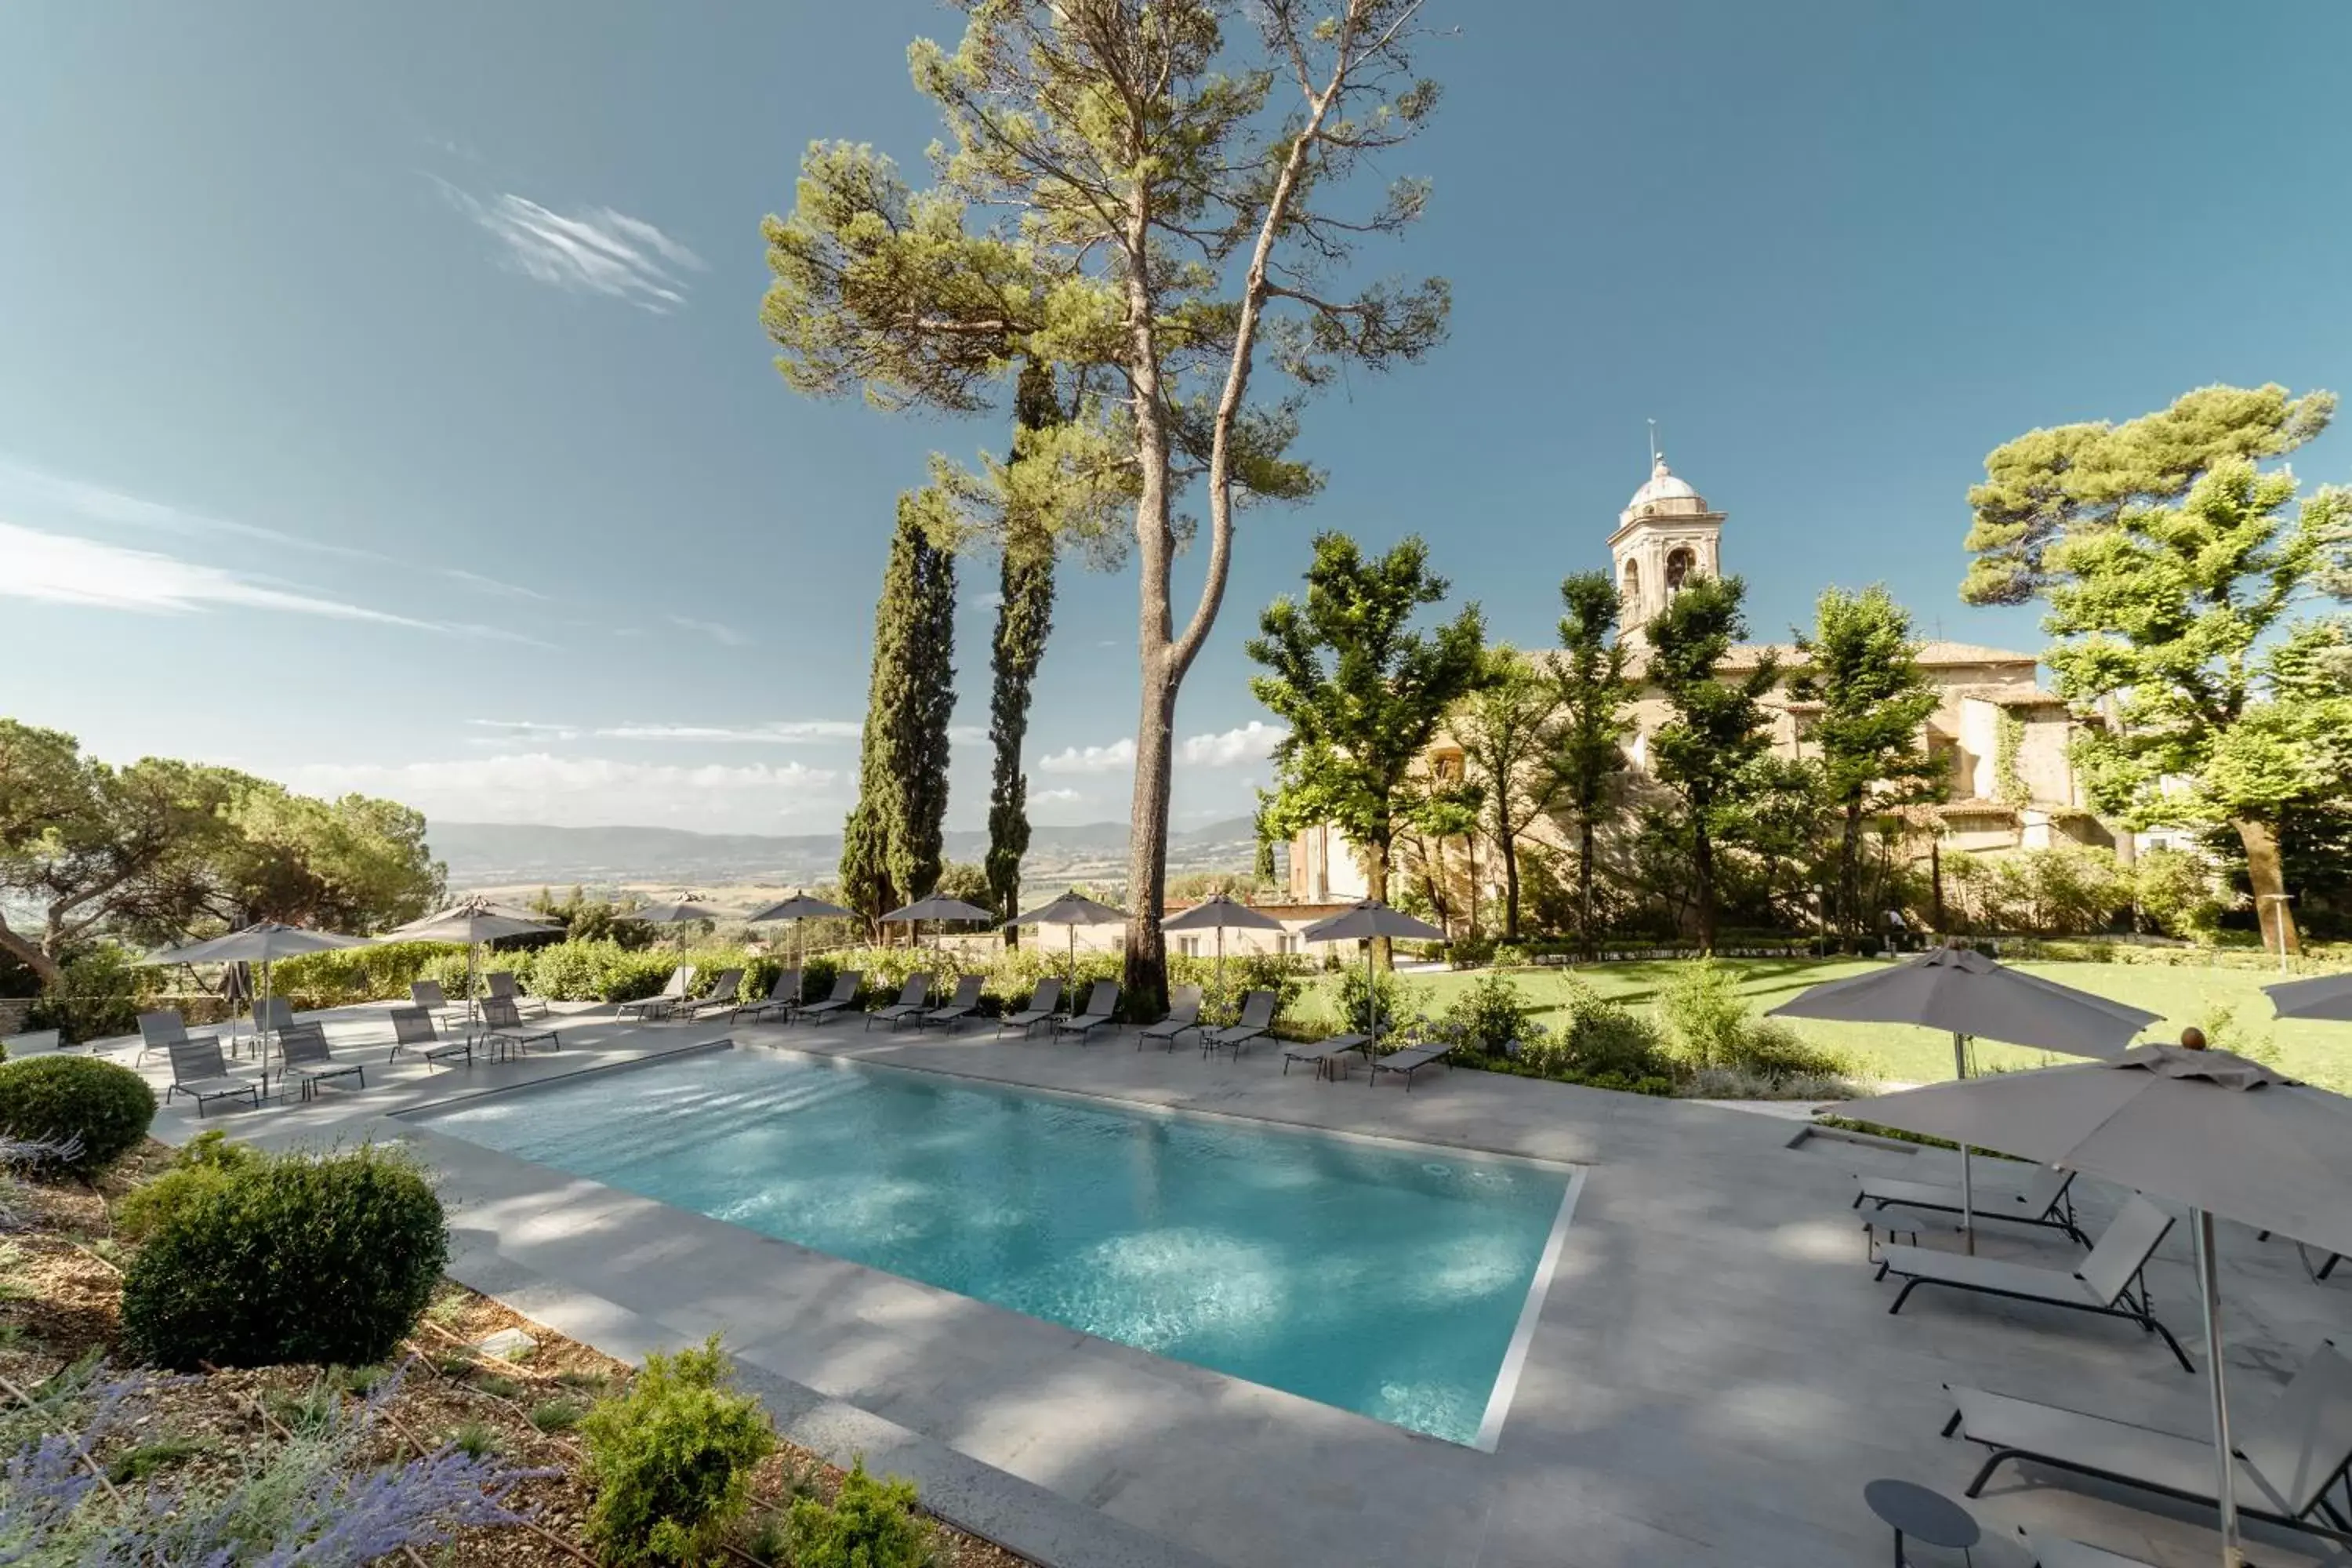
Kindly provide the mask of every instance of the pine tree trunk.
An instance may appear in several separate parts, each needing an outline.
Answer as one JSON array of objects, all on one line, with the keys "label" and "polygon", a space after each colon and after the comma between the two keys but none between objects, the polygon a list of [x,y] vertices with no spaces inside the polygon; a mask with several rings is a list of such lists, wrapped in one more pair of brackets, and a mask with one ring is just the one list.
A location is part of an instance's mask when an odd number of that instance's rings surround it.
[{"label": "pine tree trunk", "polygon": [[[1021,867],[1031,837],[1022,758],[1036,674],[1050,634],[1055,589],[1055,542],[1034,516],[1009,516],[1002,559],[1000,602],[992,654],[991,740],[994,749],[984,867],[993,907],[1007,922],[1019,912]],[[1024,365],[1015,399],[1016,426],[1023,430],[1044,429],[1059,417],[1050,365],[1034,357]],[[1016,931],[1008,924],[1003,934],[1008,947],[1017,942]]]},{"label": "pine tree trunk", "polygon": [[63,970],[58,961],[42,947],[14,931],[4,922],[0,922],[0,952],[5,952],[30,970],[42,983],[44,989],[52,989],[63,984]]},{"label": "pine tree trunk", "polygon": [[2300,954],[2300,940],[2286,895],[2283,865],[2275,829],[2270,825],[2245,819],[2232,823],[2246,855],[2250,889],[2254,900],[2264,949],[2273,953]]},{"label": "pine tree trunk", "polygon": [[[1145,656],[1131,805],[1128,893],[1129,912],[1123,974],[1123,993],[1137,1016],[1158,1016],[1165,1014],[1167,984],[1164,933],[1160,930],[1166,871],[1166,844],[1171,777],[1174,683],[1169,679],[1164,647],[1159,657]],[[1165,562],[1160,565],[1163,606]]]}]

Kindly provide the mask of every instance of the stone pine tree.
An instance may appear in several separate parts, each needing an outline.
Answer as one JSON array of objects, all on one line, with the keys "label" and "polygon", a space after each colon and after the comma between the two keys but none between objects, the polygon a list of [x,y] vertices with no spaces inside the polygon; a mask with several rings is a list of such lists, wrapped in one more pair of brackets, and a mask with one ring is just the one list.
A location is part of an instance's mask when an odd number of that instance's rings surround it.
[{"label": "stone pine tree", "polygon": [[1801,670],[1791,684],[1791,695],[1821,704],[1812,731],[1825,802],[1836,815],[1839,837],[1835,854],[1838,924],[1850,951],[1867,925],[1862,893],[1864,825],[1870,819],[1941,796],[1939,767],[1926,749],[1923,726],[1938,700],[1918,664],[1911,618],[1883,586],[1874,585],[1857,594],[1832,587],[1819,595],[1813,626],[1794,637]]},{"label": "stone pine tree", "polygon": [[[1480,683],[1454,713],[1448,728],[1463,750],[1466,771],[1485,831],[1495,844],[1504,878],[1504,937],[1510,942],[1519,940],[1521,906],[1518,845],[1531,826],[1551,805],[1559,785],[1547,765],[1551,749],[1551,731],[1559,704],[1556,685],[1547,672],[1513,647],[1499,645],[1488,650]],[[1472,894],[1474,916],[1476,894],[1474,877]]]},{"label": "stone pine tree", "polygon": [[[961,47],[913,46],[913,77],[945,121],[931,191],[913,195],[870,149],[837,145],[813,151],[793,216],[766,226],[773,286],[762,316],[793,384],[818,395],[856,390],[888,406],[982,407],[1026,356],[1104,374],[1101,409],[1066,427],[1066,468],[1117,478],[1139,574],[1139,709],[1129,838],[1125,990],[1146,1011],[1165,1000],[1165,948],[1160,929],[1176,699],[1222,607],[1241,505],[1313,493],[1318,476],[1287,456],[1303,398],[1351,365],[1372,369],[1419,359],[1443,337],[1449,300],[1443,280],[1356,287],[1350,259],[1366,238],[1399,233],[1423,214],[1426,184],[1406,179],[1358,206],[1348,201],[1367,164],[1415,135],[1437,102],[1437,88],[1412,69],[1425,0],[956,0],[969,20]],[[1198,596],[1181,618],[1173,600],[1172,557],[1194,535],[1202,565]],[[1196,518],[1186,519],[1185,491],[1198,486]]]},{"label": "stone pine tree", "polygon": [[2120,424],[2087,422],[2032,430],[1994,449],[1986,459],[1986,479],[1968,493],[1973,519],[1966,547],[1975,555],[1960,595],[1972,604],[2019,604],[2043,595],[2050,582],[2044,553],[2071,533],[2114,522],[2126,508],[2176,503],[2215,464],[2231,458],[2258,459],[2291,452],[2326,428],[2336,405],[2335,394],[2318,390],[2295,398],[2277,384],[2251,389],[2215,384],[2185,394],[2167,408]]},{"label": "stone pine tree", "polygon": [[[992,653],[991,742],[993,752],[984,867],[991,906],[1008,922],[1019,912],[1021,868],[1031,837],[1022,753],[1027,731],[1034,683],[1050,635],[1054,602],[1056,542],[1049,521],[1032,509],[1006,508],[1001,545],[1000,599]],[[1061,421],[1051,365],[1032,358],[1024,365],[1015,394],[1015,423],[1020,432],[1045,432]],[[1012,465],[1024,461],[1018,437]],[[1006,939],[1013,942],[1014,927],[1006,925]]]},{"label": "stone pine tree", "polygon": [[1361,858],[1370,897],[1387,900],[1395,835],[1422,796],[1409,785],[1416,764],[1450,710],[1484,676],[1483,620],[1475,604],[1428,633],[1412,628],[1419,611],[1443,602],[1448,584],[1428,569],[1426,546],[1411,536],[1383,554],[1368,559],[1345,533],[1318,534],[1304,601],[1280,597],[1261,616],[1259,635],[1245,645],[1246,654],[1266,672],[1251,679],[1252,693],[1289,727],[1272,754],[1276,781],[1261,816],[1261,829],[1285,837],[1317,823],[1338,826]]},{"label": "stone pine tree", "polygon": [[1724,669],[1725,658],[1747,633],[1741,577],[1690,577],[1644,628],[1648,650],[1646,678],[1666,696],[1673,716],[1651,737],[1655,777],[1677,796],[1678,824],[1690,857],[1693,896],[1700,948],[1711,952],[1717,933],[1718,847],[1742,835],[1747,793],[1769,746],[1769,714],[1761,700],[1781,679],[1778,658],[1767,651],[1746,671]]},{"label": "stone pine tree", "polygon": [[2071,531],[2044,552],[2046,629],[2059,640],[2043,653],[2060,695],[2074,704],[2111,706],[2115,722],[2081,731],[2074,754],[2094,803],[2138,827],[2159,823],[2228,826],[2242,846],[2265,943],[2283,953],[2300,947],[2279,853],[2279,826],[2287,814],[2352,799],[2346,769],[2352,756],[2352,619],[2340,612],[2291,620],[2290,614],[2317,599],[2352,595],[2352,490],[2327,486],[2299,500],[2295,477],[2232,458],[2214,463],[2177,506],[2128,505],[2108,527]]},{"label": "stone pine tree", "polygon": [[1635,690],[1627,672],[1629,650],[1618,636],[1622,597],[1608,573],[1572,574],[1560,584],[1563,614],[1558,625],[1559,650],[1549,662],[1556,708],[1546,763],[1554,809],[1565,816],[1575,836],[1577,849],[1577,901],[1580,939],[1589,943],[1595,935],[1596,847],[1599,832],[1620,810],[1628,760],[1623,747],[1633,728],[1629,710]]},{"label": "stone pine tree", "polygon": [[935,542],[932,498],[927,493],[903,496],[877,607],[867,711],[863,733],[858,796],[845,828],[841,878],[845,901],[871,922],[889,910],[928,895],[937,882],[942,859],[950,722],[953,706],[954,563],[952,553]]}]

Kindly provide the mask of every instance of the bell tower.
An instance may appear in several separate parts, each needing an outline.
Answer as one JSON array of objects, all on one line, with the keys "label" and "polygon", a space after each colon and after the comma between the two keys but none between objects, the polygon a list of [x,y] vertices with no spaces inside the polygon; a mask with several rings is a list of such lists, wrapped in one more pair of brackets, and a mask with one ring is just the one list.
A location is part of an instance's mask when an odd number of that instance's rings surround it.
[{"label": "bell tower", "polygon": [[1622,597],[1621,635],[1639,640],[1642,627],[1655,616],[1689,576],[1720,574],[1720,532],[1727,514],[1713,510],[1689,483],[1672,473],[1663,454],[1657,454],[1650,479],[1633,494],[1609,541],[1613,572]]}]

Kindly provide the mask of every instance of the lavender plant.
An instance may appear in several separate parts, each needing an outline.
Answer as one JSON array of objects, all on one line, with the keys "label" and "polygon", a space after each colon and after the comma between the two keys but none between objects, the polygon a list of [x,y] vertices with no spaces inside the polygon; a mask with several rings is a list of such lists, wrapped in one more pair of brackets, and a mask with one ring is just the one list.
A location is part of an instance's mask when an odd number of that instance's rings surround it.
[{"label": "lavender plant", "polygon": [[21,1139],[0,1131],[0,1231],[21,1229],[28,1225],[18,1179],[21,1174],[49,1165],[69,1167],[79,1161],[84,1149],[79,1134],[61,1140]]}]

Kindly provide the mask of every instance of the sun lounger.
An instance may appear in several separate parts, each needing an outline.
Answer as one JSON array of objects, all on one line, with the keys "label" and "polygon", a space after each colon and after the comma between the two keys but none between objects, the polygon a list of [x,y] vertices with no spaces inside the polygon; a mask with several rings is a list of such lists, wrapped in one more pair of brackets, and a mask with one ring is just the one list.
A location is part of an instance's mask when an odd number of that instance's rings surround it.
[{"label": "sun lounger", "polygon": [[819,1020],[854,1007],[865,979],[859,972],[841,972],[836,974],[833,989],[825,998],[802,1006],[789,1016],[788,1022],[800,1019]]},{"label": "sun lounger", "polygon": [[2020,1543],[2036,1568],[2156,1568],[2156,1564],[2064,1538],[2033,1537],[2020,1527],[2018,1531]]},{"label": "sun lounger", "polygon": [[1342,1034],[1318,1042],[1286,1047],[1284,1053],[1284,1076],[1294,1062],[1313,1064],[1317,1078],[1344,1076],[1349,1065],[1346,1059],[1349,1055],[1360,1052],[1369,1042],[1368,1035]]},{"label": "sun lounger", "polygon": [[781,1013],[788,1022],[800,1006],[800,996],[803,977],[801,969],[787,969],[778,974],[766,998],[743,1005],[737,1013],[738,1021],[748,1017],[756,1021],[772,1013]]},{"label": "sun lounger", "polygon": [[740,1008],[740,996],[743,970],[737,968],[722,971],[708,994],[679,1004],[674,1011],[689,1019],[697,1019],[705,1016],[723,1012],[729,1015],[730,1022]]},{"label": "sun lounger", "polygon": [[1006,1029],[1019,1026],[1025,1039],[1036,1025],[1052,1021],[1060,1003],[1063,983],[1058,977],[1048,977],[1038,981],[1026,1006],[1000,1019],[999,1037]]},{"label": "sun lounger", "polygon": [[465,1009],[448,1000],[441,984],[433,980],[415,980],[410,984],[411,1005],[425,1008],[439,1022],[446,1026],[447,1015],[463,1014]]},{"label": "sun lounger", "polygon": [[54,1028],[9,1036],[0,1037],[0,1060],[14,1060],[39,1055],[53,1054],[61,1050],[62,1030]]},{"label": "sun lounger", "polygon": [[511,1001],[522,1016],[546,1016],[549,1010],[544,999],[528,995],[520,988],[512,972],[493,970],[485,976],[488,997]]},{"label": "sun lounger", "polygon": [[911,974],[903,986],[898,1002],[867,1015],[866,1026],[868,1032],[876,1021],[887,1021],[893,1033],[901,1022],[916,1017],[929,1006],[929,998],[935,978],[928,972]]},{"label": "sun lounger", "polygon": [[914,1021],[919,1030],[934,1024],[943,1025],[952,1033],[977,1012],[985,978],[975,973],[961,976],[956,989],[949,1002],[917,1016]]},{"label": "sun lounger", "polygon": [[479,1037],[487,1043],[493,1062],[506,1056],[522,1056],[530,1044],[546,1043],[550,1050],[561,1050],[556,1029],[528,1030],[513,1000],[493,996],[482,1001],[484,1026]]},{"label": "sun lounger", "polygon": [[626,1018],[635,1016],[647,1020],[667,1017],[686,997],[697,973],[695,965],[680,965],[676,967],[662,990],[653,995],[622,1003],[616,1010],[616,1018]]},{"label": "sun lounger", "polygon": [[178,1094],[188,1094],[197,1100],[200,1119],[211,1100],[244,1096],[258,1110],[260,1089],[256,1083],[234,1077],[226,1064],[216,1039],[209,1037],[178,1041],[167,1047],[173,1079],[167,1089],[166,1102]]},{"label": "sun lounger", "polygon": [[1053,1026],[1056,1038],[1068,1033],[1076,1035],[1083,1044],[1089,1043],[1094,1029],[1108,1026],[1115,1027],[1119,988],[1116,982],[1099,980],[1092,985],[1083,1009],[1072,1016],[1055,1020]]},{"label": "sun lounger", "polygon": [[194,1040],[211,1040],[217,1044],[217,1036],[211,1034],[191,1036],[187,1032],[181,1014],[177,1010],[166,1009],[139,1014],[137,1018],[142,1046],[136,1060],[142,1063],[152,1052],[168,1052],[172,1046]]},{"label": "sun lounger", "polygon": [[282,1100],[288,1077],[300,1079],[302,1100],[312,1100],[319,1083],[341,1077],[354,1077],[364,1089],[363,1068],[355,1062],[336,1062],[331,1057],[323,1026],[316,1022],[289,1024],[278,1031],[278,1043],[279,1057],[279,1096]]},{"label": "sun lounger", "polygon": [[[2005,1194],[1985,1190],[1975,1192],[1974,1216],[2059,1230],[2087,1247],[2091,1240],[2077,1226],[2070,1194],[2074,1173],[2050,1166],[2039,1167],[2023,1193]],[[1961,1187],[1883,1177],[1863,1176],[1853,1207],[1860,1208],[1866,1201],[1881,1211],[1892,1205],[1936,1213],[1963,1214],[1964,1195]]]},{"label": "sun lounger", "polygon": [[2186,1372],[2195,1370],[2171,1331],[2157,1320],[2148,1305],[2142,1271],[2173,1223],[2172,1217],[2138,1194],[2132,1195],[2076,1270],[2070,1271],[1906,1246],[1882,1247],[1878,1279],[1892,1274],[1906,1280],[1889,1311],[1897,1313],[1913,1290],[1925,1284],[2053,1305],[2136,1321],[2147,1332],[2161,1335]]},{"label": "sun lounger", "polygon": [[432,1014],[421,1005],[392,1009],[391,1016],[396,1039],[386,1063],[396,1059],[404,1049],[410,1049],[436,1067],[462,1055],[470,1068],[474,1048],[470,1037],[442,1042],[437,1034]]},{"label": "sun lounger", "polygon": [[[1943,1435],[1958,1435],[1993,1450],[1966,1491],[1975,1498],[2000,1464],[2015,1458],[2210,1507],[2215,1504],[2216,1456],[2210,1441],[1970,1388],[1947,1386],[1957,1408]],[[2352,1523],[2328,1497],[2352,1466],[2352,1366],[2329,1342],[2321,1343],[2285,1388],[2251,1418],[2233,1423],[2239,1509],[2252,1517],[2352,1544]]]},{"label": "sun lounger", "polygon": [[1227,1027],[1202,1032],[1203,1057],[1220,1049],[1232,1048],[1237,1058],[1249,1043],[1266,1035],[1271,1028],[1279,998],[1274,991],[1256,990],[1246,994],[1237,1024]]},{"label": "sun lounger", "polygon": [[1182,1033],[1202,1028],[1199,1016],[1202,1004],[1202,990],[1197,985],[1178,986],[1171,995],[1168,1016],[1139,1030],[1137,1047],[1139,1052],[1147,1041],[1161,1041],[1165,1050],[1172,1051],[1175,1041]]},{"label": "sun lounger", "polygon": [[1402,1076],[1409,1093],[1413,1076],[1423,1068],[1443,1063],[1450,1073],[1450,1045],[1425,1044],[1398,1050],[1384,1057],[1376,1057],[1371,1059],[1371,1076],[1367,1085],[1376,1085],[1382,1073]]}]

